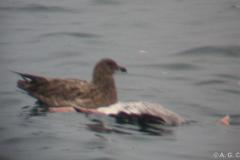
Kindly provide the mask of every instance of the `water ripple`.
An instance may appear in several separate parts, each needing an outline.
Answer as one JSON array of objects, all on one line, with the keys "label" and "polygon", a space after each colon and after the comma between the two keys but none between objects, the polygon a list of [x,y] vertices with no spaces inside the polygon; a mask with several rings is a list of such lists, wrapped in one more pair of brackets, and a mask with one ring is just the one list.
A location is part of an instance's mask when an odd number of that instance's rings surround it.
[{"label": "water ripple", "polygon": [[66,7],[53,6],[49,6],[37,4],[28,4],[30,5],[20,6],[8,6],[0,7],[0,11],[16,11],[33,12],[45,12],[43,13],[48,12],[76,12],[76,10],[66,8]]},{"label": "water ripple", "polygon": [[116,0],[92,0],[92,4],[97,5],[117,5],[121,4],[121,2]]},{"label": "water ripple", "polygon": [[200,69],[200,67],[196,65],[185,63],[171,63],[167,64],[150,64],[144,65],[144,67],[157,68],[162,68],[172,70],[195,70]]},{"label": "water ripple", "polygon": [[219,77],[233,80],[239,80],[240,78],[240,76],[236,75],[226,74],[218,74],[215,76]]},{"label": "water ripple", "polygon": [[69,36],[77,38],[96,38],[100,37],[100,35],[92,33],[76,32],[51,32],[53,33],[48,33],[43,35],[43,37],[49,37],[64,36]]},{"label": "water ripple", "polygon": [[108,126],[106,126],[104,122],[96,117],[91,121],[95,123],[85,125],[89,128],[88,129],[97,133],[110,133],[119,134],[130,135],[139,134],[155,136],[160,136],[169,135],[173,133],[173,131],[169,126],[165,125],[164,124],[161,119],[157,118],[150,117],[147,115],[140,116],[134,115],[128,115],[124,113],[120,113],[117,115],[110,118],[114,118],[108,120],[113,120],[115,121],[114,125]]},{"label": "water ripple", "polygon": [[231,9],[234,9],[239,10],[240,8],[240,4],[238,3],[237,3],[233,5],[232,4]]},{"label": "water ripple", "polygon": [[[21,103],[21,100],[14,98],[4,97],[6,98],[2,98],[0,99],[2,107],[8,107],[9,105],[13,105]],[[2,96],[1,93],[0,95]]]},{"label": "water ripple", "polygon": [[219,84],[223,84],[226,82],[222,80],[202,80],[204,81],[196,82],[195,85],[203,86],[201,85],[208,85]]},{"label": "water ripple", "polygon": [[240,90],[232,89],[222,89],[219,91],[221,91],[229,93],[236,95],[240,95]]},{"label": "water ripple", "polygon": [[240,47],[238,46],[219,47],[209,46],[205,46],[203,47],[195,48],[178,53],[177,53],[178,55],[189,56],[195,56],[197,55],[201,56],[205,55],[212,56],[216,56],[231,57],[236,58],[240,57]]}]

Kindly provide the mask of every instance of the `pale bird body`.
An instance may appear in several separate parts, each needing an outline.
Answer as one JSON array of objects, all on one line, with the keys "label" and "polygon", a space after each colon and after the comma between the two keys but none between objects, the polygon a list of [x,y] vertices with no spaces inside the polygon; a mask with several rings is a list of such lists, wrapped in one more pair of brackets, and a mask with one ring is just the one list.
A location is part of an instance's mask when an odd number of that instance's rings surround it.
[{"label": "pale bird body", "polygon": [[110,116],[117,117],[122,114],[123,115],[127,115],[124,117],[148,117],[148,119],[154,119],[163,124],[171,126],[175,126],[180,125],[186,122],[186,120],[182,117],[176,113],[175,113],[160,105],[161,104],[146,102],[141,101],[137,101],[135,102],[119,102],[106,107],[102,107],[95,109],[83,109],[79,107],[75,107],[77,111],[91,113],[102,114]]}]

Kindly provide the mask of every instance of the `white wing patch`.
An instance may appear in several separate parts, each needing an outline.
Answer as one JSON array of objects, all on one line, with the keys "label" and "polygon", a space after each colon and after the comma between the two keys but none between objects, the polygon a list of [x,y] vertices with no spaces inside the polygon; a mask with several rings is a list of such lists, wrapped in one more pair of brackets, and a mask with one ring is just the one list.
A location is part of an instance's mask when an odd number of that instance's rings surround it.
[{"label": "white wing patch", "polygon": [[180,116],[177,114],[163,107],[159,104],[146,102],[138,101],[140,102],[119,102],[110,106],[106,107],[101,107],[97,109],[100,112],[104,113],[108,115],[116,115],[121,112],[123,112],[130,115],[142,115],[146,114],[154,117],[158,117],[164,120],[166,124],[171,125],[179,125],[185,122],[185,119]]}]

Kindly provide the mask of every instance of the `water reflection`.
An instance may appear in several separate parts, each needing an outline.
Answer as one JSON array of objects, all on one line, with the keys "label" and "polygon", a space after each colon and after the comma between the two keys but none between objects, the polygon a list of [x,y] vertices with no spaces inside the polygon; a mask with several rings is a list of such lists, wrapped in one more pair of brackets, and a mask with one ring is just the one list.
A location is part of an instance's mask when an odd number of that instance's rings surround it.
[{"label": "water reflection", "polygon": [[103,122],[99,121],[97,122],[96,120],[95,122],[96,123],[86,124],[87,129],[90,129],[88,130],[93,131],[99,133],[109,133],[124,134],[132,134],[128,132],[127,132],[117,129],[109,127],[106,126]]},{"label": "water reflection", "polygon": [[[110,118],[106,116],[102,117],[98,117],[94,115],[91,115],[83,113],[76,113],[80,116],[84,116],[89,119],[92,123],[86,123],[85,125],[88,130],[99,133],[116,134],[126,134],[128,135],[140,133],[150,135],[160,136],[172,134],[172,132],[171,127],[165,125],[162,119],[154,117],[147,115],[138,116],[136,115],[128,115],[124,113],[119,113],[119,114],[115,116]],[[23,106],[21,116],[22,116],[27,119],[37,116],[46,116],[49,112],[48,113],[48,108],[38,102],[37,101],[35,106]],[[110,122],[108,123],[113,123],[112,125],[108,125],[105,123],[106,119]],[[65,113],[63,114],[67,114],[69,113]],[[54,113],[57,114],[59,113]]]},{"label": "water reflection", "polygon": [[[101,121],[97,122],[95,120],[95,123],[87,124],[86,125],[89,130],[92,131],[99,133],[111,133],[127,135],[137,134],[137,132],[148,135],[157,136],[162,136],[168,134],[172,134],[172,130],[171,129],[166,127],[166,126],[159,125],[147,123],[137,124],[133,125],[136,127],[127,127],[127,125],[128,123],[123,124],[122,122],[120,128],[118,124],[117,128],[114,128],[117,126],[112,127],[107,126],[102,122]],[[126,128],[125,126],[126,124]]]},{"label": "water reflection", "polygon": [[34,116],[46,116],[46,115],[48,112],[48,108],[43,105],[39,104],[38,103],[37,101],[35,106],[23,106],[22,109],[23,109],[21,113],[21,115],[25,117],[26,119],[30,118]]},{"label": "water reflection", "polygon": [[130,115],[123,113],[119,113],[119,114],[113,117],[113,118],[115,122],[112,128],[108,126],[103,122],[99,120],[95,119],[91,120],[95,123],[91,124],[87,124],[88,129],[92,130],[91,131],[108,133],[125,134],[135,134],[140,133],[150,135],[155,135],[160,136],[168,134],[172,134],[172,132],[171,127],[165,125],[162,119],[154,117],[147,115],[140,115],[142,116],[134,115]]}]

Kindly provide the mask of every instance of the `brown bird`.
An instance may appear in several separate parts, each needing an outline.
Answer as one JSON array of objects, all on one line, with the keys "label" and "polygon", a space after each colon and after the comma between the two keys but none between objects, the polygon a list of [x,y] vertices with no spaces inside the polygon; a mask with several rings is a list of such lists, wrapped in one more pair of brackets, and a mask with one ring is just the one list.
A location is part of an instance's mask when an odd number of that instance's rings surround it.
[{"label": "brown bird", "polygon": [[28,74],[21,73],[17,72],[23,79],[18,81],[17,84],[18,87],[24,90],[31,96],[35,98],[46,106],[55,108],[62,107],[66,108],[67,107],[97,108],[103,106],[107,106],[113,104],[117,102],[117,95],[115,83],[113,75],[116,71],[127,72],[126,68],[118,65],[114,60],[106,58],[99,61],[94,68],[91,83],[84,80],[74,79],[66,79],[50,78]]}]

